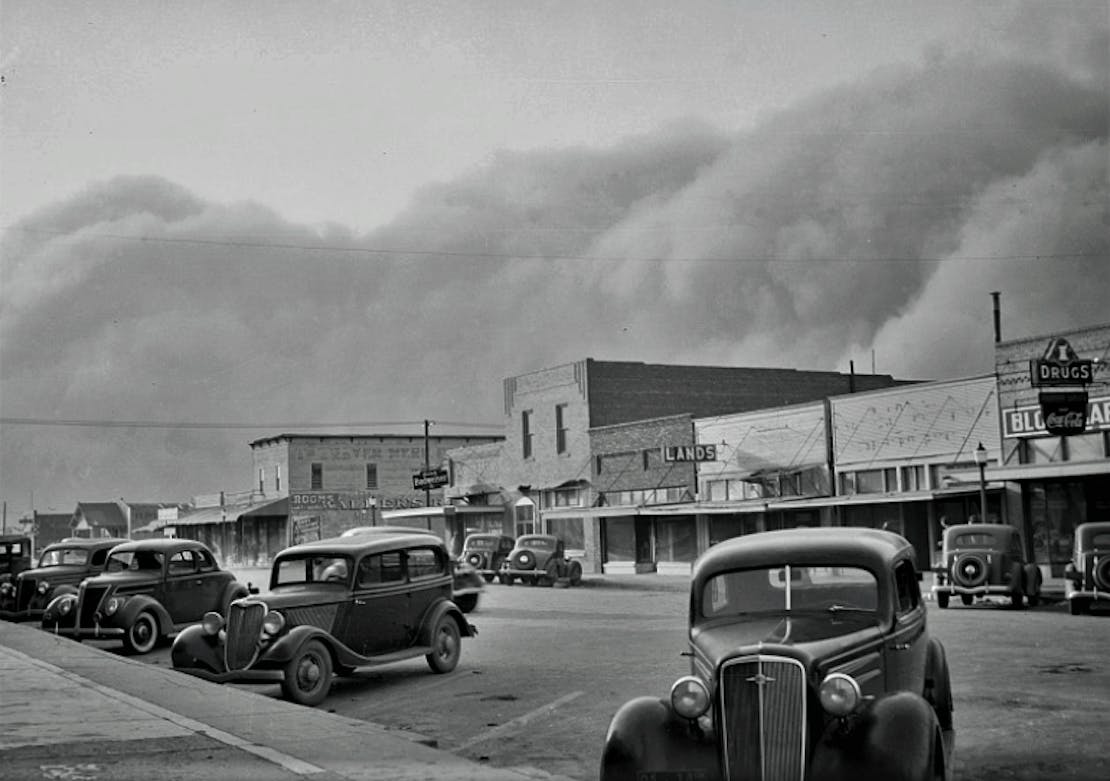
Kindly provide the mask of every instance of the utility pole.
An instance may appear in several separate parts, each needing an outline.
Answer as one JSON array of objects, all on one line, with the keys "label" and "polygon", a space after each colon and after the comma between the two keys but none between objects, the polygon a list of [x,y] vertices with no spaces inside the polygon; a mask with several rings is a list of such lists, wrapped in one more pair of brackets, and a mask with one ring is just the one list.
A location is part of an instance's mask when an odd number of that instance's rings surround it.
[{"label": "utility pole", "polygon": [[[426,472],[430,469],[429,438],[429,420],[425,419],[424,422],[424,471]],[[425,491],[424,506],[426,509],[430,507],[430,489],[426,486]],[[430,527],[430,519],[429,521],[429,529]]]}]

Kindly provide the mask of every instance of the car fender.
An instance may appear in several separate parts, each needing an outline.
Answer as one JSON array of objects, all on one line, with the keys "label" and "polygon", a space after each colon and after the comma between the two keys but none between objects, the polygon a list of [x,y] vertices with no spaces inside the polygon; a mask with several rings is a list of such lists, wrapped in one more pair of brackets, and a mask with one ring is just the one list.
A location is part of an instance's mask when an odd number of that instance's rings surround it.
[{"label": "car fender", "polygon": [[201,625],[192,625],[184,629],[174,640],[171,649],[171,660],[174,668],[204,668],[214,672],[225,672],[224,650],[217,636],[206,633]]},{"label": "car fender", "polygon": [[433,605],[425,615],[418,634],[417,645],[430,647],[432,643],[432,636],[436,625],[442,616],[447,614],[456,622],[461,637],[472,637],[475,633],[474,629],[466,620],[461,611],[453,602],[442,600]]},{"label": "car fender", "polygon": [[634,781],[657,773],[658,777],[695,778],[701,781],[717,781],[722,778],[716,745],[710,737],[703,736],[696,724],[676,715],[667,702],[659,698],[645,696],[628,701],[615,714],[609,725],[602,752],[600,781]]},{"label": "car fender", "polygon": [[[41,623],[42,629],[53,630],[57,628],[72,628],[76,625],[77,609],[77,594],[64,594],[52,598],[48,603],[44,611]],[[68,614],[62,615],[59,610],[61,603],[67,600],[72,600],[74,604]]]},{"label": "car fender", "polygon": [[[926,670],[926,699],[931,703],[938,714],[943,713],[951,714],[953,707],[950,678],[950,673],[943,644],[937,638],[931,637],[927,645]],[[946,725],[941,723],[942,729],[951,728],[950,724]]]},{"label": "car fender", "polygon": [[941,730],[932,707],[924,698],[912,692],[903,691],[884,695],[871,702],[861,711],[846,719],[831,722],[816,745],[811,763],[811,781],[852,781],[863,778],[880,778],[886,781],[931,781],[937,777],[946,778],[946,761]]},{"label": "car fender", "polygon": [[312,625],[299,625],[292,628],[262,651],[259,658],[271,663],[283,663],[293,658],[305,644],[311,640],[320,640],[339,663],[354,666],[366,663],[365,658],[355,653],[338,641],[329,632]]},{"label": "car fender", "polygon": [[117,626],[125,629],[131,626],[141,612],[148,611],[153,613],[158,623],[158,631],[163,634],[171,632],[174,625],[173,621],[169,613],[161,603],[149,595],[141,594],[128,597],[118,611],[113,616],[107,616],[102,619],[102,624],[108,626]]},{"label": "car fender", "polygon": [[229,611],[228,608],[233,601],[250,595],[247,586],[237,581],[230,581],[225,587],[219,603],[219,609],[222,615],[226,617]]}]

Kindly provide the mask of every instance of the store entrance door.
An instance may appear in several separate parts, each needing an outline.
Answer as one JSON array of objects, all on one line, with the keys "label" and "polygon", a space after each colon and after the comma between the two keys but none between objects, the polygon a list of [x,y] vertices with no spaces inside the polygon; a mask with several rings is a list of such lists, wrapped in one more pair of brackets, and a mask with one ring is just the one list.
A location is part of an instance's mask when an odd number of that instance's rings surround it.
[{"label": "store entrance door", "polygon": [[635,567],[637,573],[648,572],[655,572],[656,570],[653,552],[652,537],[652,519],[636,517],[634,531],[635,539],[635,554],[636,558]]}]

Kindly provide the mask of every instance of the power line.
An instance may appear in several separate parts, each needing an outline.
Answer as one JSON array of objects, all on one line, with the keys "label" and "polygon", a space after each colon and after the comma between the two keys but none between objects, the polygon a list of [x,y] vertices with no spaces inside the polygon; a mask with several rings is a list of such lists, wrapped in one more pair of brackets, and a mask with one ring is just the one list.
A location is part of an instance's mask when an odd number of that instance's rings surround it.
[{"label": "power line", "polygon": [[12,229],[28,234],[126,241],[145,243],[228,247],[250,249],[289,250],[350,255],[401,256],[432,258],[465,258],[477,260],[533,260],[622,263],[847,263],[939,263],[947,261],[970,261],[1076,260],[1106,257],[1106,252],[1034,253],[988,255],[965,255],[896,257],[888,256],[864,257],[837,256],[802,258],[767,255],[716,257],[678,257],[577,255],[557,252],[539,254],[359,247],[346,247],[333,245],[254,241],[238,241],[196,238],[133,236],[119,234],[89,233],[72,234],[67,232],[17,227]]},{"label": "power line", "polygon": [[[213,429],[217,430],[256,429],[285,430],[300,429],[361,428],[371,428],[409,426],[423,426],[424,421],[366,421],[344,422],[286,422],[264,423],[230,422],[148,421],[139,421],[18,417],[0,417],[0,425],[23,425],[61,427],[189,429]],[[504,430],[503,424],[488,423],[441,421],[430,421],[439,426],[493,430]]]}]

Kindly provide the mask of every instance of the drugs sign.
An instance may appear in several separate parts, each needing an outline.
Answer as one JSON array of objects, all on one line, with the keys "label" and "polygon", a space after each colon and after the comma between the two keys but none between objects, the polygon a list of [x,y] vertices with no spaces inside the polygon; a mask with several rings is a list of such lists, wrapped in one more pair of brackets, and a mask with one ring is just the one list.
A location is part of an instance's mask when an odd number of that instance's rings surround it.
[{"label": "drugs sign", "polygon": [[1031,382],[1034,386],[1076,386],[1089,384],[1093,381],[1094,371],[1094,361],[1085,359],[1080,359],[1068,341],[1063,338],[1055,338],[1050,342],[1041,358],[1030,362]]}]

